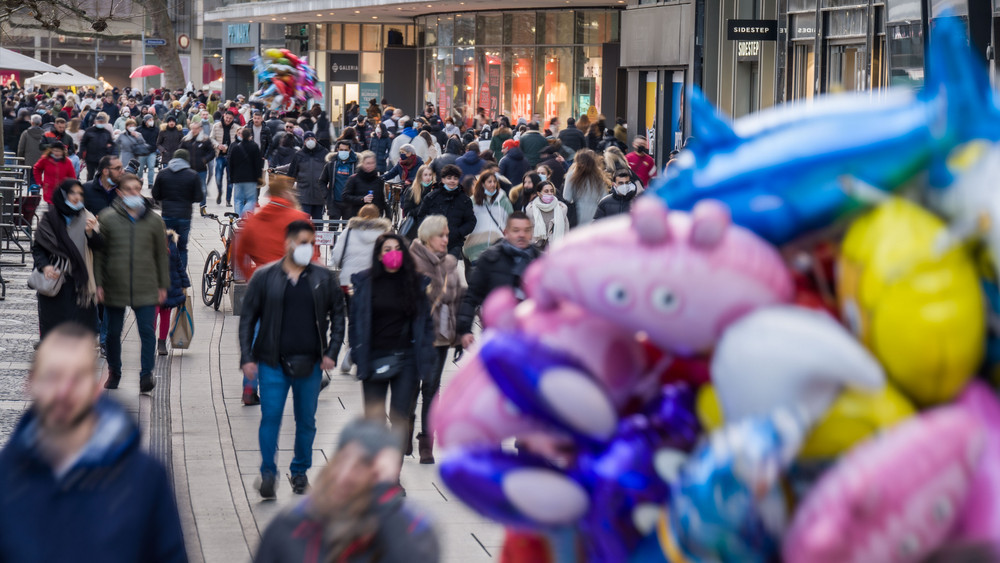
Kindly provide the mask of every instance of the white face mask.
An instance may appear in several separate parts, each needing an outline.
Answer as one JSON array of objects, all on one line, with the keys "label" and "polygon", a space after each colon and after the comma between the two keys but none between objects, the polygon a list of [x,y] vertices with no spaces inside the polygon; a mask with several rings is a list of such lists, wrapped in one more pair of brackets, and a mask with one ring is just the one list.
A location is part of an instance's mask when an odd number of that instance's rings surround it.
[{"label": "white face mask", "polygon": [[316,141],[312,140],[309,140],[305,141],[305,147],[309,149],[313,149],[316,145]]},{"label": "white face mask", "polygon": [[312,244],[307,243],[305,244],[297,245],[294,250],[292,256],[294,263],[300,266],[307,266],[310,262],[313,256],[314,248]]},{"label": "white face mask", "polygon": [[635,190],[635,186],[630,182],[622,185],[615,185],[614,188],[617,193],[621,195],[625,195],[630,192]]},{"label": "white face mask", "polygon": [[128,132],[133,133],[136,131],[136,127],[134,126],[130,126],[128,127],[127,128]]}]

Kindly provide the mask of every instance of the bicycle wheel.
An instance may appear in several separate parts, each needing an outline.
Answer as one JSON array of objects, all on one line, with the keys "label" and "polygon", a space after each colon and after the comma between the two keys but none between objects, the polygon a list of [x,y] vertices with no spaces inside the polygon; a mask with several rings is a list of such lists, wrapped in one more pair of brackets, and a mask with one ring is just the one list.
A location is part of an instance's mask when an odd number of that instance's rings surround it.
[{"label": "bicycle wheel", "polygon": [[222,264],[221,259],[216,269],[216,285],[213,297],[213,307],[217,312],[220,308],[223,294],[228,286],[228,271]]},{"label": "bicycle wheel", "polygon": [[202,295],[203,301],[206,306],[213,306],[218,289],[217,271],[220,260],[220,256],[218,252],[214,250],[209,253],[203,270],[202,287]]}]

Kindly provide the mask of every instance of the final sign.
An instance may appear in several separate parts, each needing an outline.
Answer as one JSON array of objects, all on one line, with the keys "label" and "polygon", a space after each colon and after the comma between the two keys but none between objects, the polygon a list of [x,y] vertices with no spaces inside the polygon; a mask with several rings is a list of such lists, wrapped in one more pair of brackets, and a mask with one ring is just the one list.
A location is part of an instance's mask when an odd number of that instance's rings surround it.
[{"label": "final sign", "polygon": [[727,22],[727,37],[730,40],[759,41],[777,41],[777,20],[745,20],[729,19]]}]

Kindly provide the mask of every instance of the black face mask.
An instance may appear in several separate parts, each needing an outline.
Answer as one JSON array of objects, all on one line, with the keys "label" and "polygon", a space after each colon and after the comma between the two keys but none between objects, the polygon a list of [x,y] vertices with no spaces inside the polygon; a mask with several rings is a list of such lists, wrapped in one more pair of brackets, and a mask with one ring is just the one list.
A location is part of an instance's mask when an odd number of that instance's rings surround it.
[{"label": "black face mask", "polygon": [[647,152],[647,148],[645,147],[638,147],[635,149],[637,153],[641,154],[645,154]]}]

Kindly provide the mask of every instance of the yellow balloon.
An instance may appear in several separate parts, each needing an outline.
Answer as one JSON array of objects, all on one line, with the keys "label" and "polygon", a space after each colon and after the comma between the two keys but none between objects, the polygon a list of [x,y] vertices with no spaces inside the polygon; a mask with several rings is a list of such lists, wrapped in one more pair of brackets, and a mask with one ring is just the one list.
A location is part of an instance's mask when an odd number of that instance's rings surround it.
[{"label": "yellow balloon", "polygon": [[264,54],[268,57],[275,59],[280,58],[284,56],[280,50],[273,48],[269,48],[264,51]]},{"label": "yellow balloon", "polygon": [[801,449],[798,457],[802,459],[828,459],[837,457],[849,450],[857,444],[877,433],[885,430],[916,414],[916,410],[909,400],[891,385],[887,385],[882,391],[870,392],[848,389],[841,393],[818,423],[814,426]]},{"label": "yellow balloon", "polygon": [[712,384],[706,383],[699,388],[697,394],[695,408],[696,414],[705,432],[710,432],[722,427],[724,423],[724,417],[718,396]]},{"label": "yellow balloon", "polygon": [[985,339],[985,308],[974,262],[967,248],[961,245],[945,246],[941,244],[946,227],[938,218],[914,203],[893,197],[854,222],[844,239],[838,268],[837,289],[843,315],[859,338],[883,364],[891,381],[918,405],[927,406],[949,401],[961,391],[982,361]]}]

